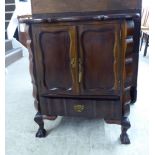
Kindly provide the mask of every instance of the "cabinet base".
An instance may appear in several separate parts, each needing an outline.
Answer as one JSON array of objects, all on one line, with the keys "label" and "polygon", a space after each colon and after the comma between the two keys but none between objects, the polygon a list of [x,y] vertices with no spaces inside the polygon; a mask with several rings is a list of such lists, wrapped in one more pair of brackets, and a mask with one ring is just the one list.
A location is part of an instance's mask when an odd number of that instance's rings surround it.
[{"label": "cabinet base", "polygon": [[[120,140],[122,144],[130,144],[130,140],[127,133],[126,133],[127,131],[130,127],[131,126],[129,121],[127,117],[123,117],[121,122],[119,121],[106,120],[105,119],[106,123],[113,124],[120,124],[122,127],[122,132],[120,136]],[[44,114],[44,116],[40,113],[38,112],[35,116],[34,120],[39,126],[39,128],[36,134],[36,137],[40,138],[45,137],[46,137],[46,133],[47,133],[45,129],[44,128],[44,124],[43,119],[53,120],[56,119],[57,116],[45,116]]]}]

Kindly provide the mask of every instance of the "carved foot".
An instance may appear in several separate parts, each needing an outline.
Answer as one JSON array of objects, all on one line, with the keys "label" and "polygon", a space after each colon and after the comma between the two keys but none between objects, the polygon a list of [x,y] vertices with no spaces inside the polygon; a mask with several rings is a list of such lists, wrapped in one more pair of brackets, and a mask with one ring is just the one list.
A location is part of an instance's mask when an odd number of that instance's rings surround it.
[{"label": "carved foot", "polygon": [[128,136],[127,131],[131,126],[129,121],[127,117],[123,117],[122,120],[122,132],[120,136],[121,143],[124,144],[130,144],[130,140]]},{"label": "carved foot", "polygon": [[44,129],[39,128],[36,134],[36,138],[37,137],[41,138],[46,136],[46,130]]},{"label": "carved foot", "polygon": [[36,134],[36,137],[40,137],[39,138],[47,136],[46,135],[46,130],[44,129],[44,125],[43,118],[41,114],[41,113],[38,112],[35,116],[34,120],[39,126],[39,128]]},{"label": "carved foot", "polygon": [[137,98],[137,91],[136,87],[131,87],[130,93],[131,97],[131,104],[134,104],[136,102]]}]

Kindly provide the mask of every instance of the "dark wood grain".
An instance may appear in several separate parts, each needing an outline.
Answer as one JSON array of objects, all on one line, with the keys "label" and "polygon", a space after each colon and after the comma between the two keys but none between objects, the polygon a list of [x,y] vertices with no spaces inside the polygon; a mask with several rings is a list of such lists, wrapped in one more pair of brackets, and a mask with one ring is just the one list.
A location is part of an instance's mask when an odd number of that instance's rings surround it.
[{"label": "dark wood grain", "polygon": [[29,26],[27,25],[25,29],[26,29],[26,31],[27,37],[26,35],[27,41],[27,46],[29,53],[29,70],[31,78],[31,80],[33,88],[33,94],[32,92],[34,99],[34,106],[36,110],[40,112],[40,108],[39,97],[39,93],[37,81],[36,69],[35,64],[34,51],[33,43],[31,39],[32,39],[32,35],[31,26]]},{"label": "dark wood grain", "polygon": [[118,45],[120,29],[120,23],[115,21],[113,22],[105,22],[101,24],[98,24],[84,25],[79,28],[80,35],[79,33],[80,48],[80,58],[82,62],[82,78],[81,88],[82,94],[92,94],[97,95],[95,94],[102,95],[116,95],[119,91],[118,89],[120,88],[119,84],[118,75],[119,71],[118,66],[118,55],[119,57],[118,49]]},{"label": "dark wood grain", "polygon": [[[76,32],[74,26],[72,27],[56,26],[52,27],[49,25],[37,25],[33,27],[33,32],[34,32],[33,36],[35,49],[38,53],[35,53],[36,60],[38,63],[37,75],[41,78],[41,82],[39,86],[42,93],[44,93],[48,91],[51,92],[59,94],[77,94],[78,92],[78,76],[77,53]],[[74,60],[74,62],[71,61]],[[35,46],[38,45],[40,46]]]},{"label": "dark wood grain", "polygon": [[[69,34],[67,31],[63,31],[59,30],[54,32],[49,32],[48,30],[44,32],[41,32],[39,37],[41,51],[42,53],[44,69],[44,79],[45,85],[47,88],[48,89],[63,89],[65,90],[70,89],[71,91],[72,87],[72,81],[70,67],[70,53],[69,55],[70,49],[70,39]],[[52,61],[52,66],[51,64]],[[62,76],[63,74],[63,78]]]},{"label": "dark wood grain", "polygon": [[122,144],[129,144],[130,140],[127,131],[131,126],[128,118],[130,111],[130,102],[136,102],[137,91],[138,56],[140,29],[141,0],[133,0],[129,1],[117,0],[85,0],[81,1],[69,0],[43,0],[32,0],[32,19],[20,20],[20,21],[28,24],[27,28],[29,28],[28,45],[30,56],[30,70],[33,86],[33,95],[35,99],[35,106],[38,112],[34,119],[39,126],[39,129],[37,133],[37,137],[44,137],[45,135],[44,124],[43,119],[55,120],[57,116],[71,116],[95,118],[103,118],[108,123],[112,123],[121,125],[121,132],[120,139]]},{"label": "dark wood grain", "polygon": [[100,11],[117,10],[136,9],[140,9],[141,7],[141,0],[132,0],[128,1],[118,0],[77,0],[43,0],[32,0],[32,14],[38,14],[42,13],[43,14],[48,13],[73,12],[83,12],[96,11]]},{"label": "dark wood grain", "polygon": [[[41,102],[45,104],[41,104],[42,114],[45,115],[49,115],[54,116],[52,115],[69,116],[87,117],[92,118],[103,118],[107,121],[114,120],[112,121],[120,122],[121,125],[121,110],[120,103],[119,99],[114,100],[102,99],[97,99],[99,98],[93,99],[80,98],[74,99],[76,98],[71,99],[71,98],[66,99],[60,98],[51,99],[48,97],[41,97]],[[76,106],[80,106],[78,105],[83,106],[83,109],[82,109],[78,111],[76,108]]]},{"label": "dark wood grain", "polygon": [[138,71],[139,55],[139,46],[140,30],[141,22],[141,18],[135,18],[137,17],[133,18],[135,27],[134,32],[134,47],[133,62],[134,62],[133,65],[133,77],[132,81],[133,85],[132,83],[131,95],[132,97],[131,102],[132,104],[136,102],[137,98],[137,83]]}]

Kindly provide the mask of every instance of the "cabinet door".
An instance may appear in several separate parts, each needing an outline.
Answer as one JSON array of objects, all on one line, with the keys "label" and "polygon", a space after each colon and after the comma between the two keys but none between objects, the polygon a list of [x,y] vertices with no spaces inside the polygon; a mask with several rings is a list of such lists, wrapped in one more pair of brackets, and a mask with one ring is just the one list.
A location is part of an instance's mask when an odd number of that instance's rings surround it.
[{"label": "cabinet door", "polygon": [[120,54],[120,27],[121,27],[119,22],[115,21],[111,22],[102,22],[88,25],[84,25],[79,27],[79,32],[80,52],[80,56],[79,63],[80,61],[79,70],[79,81],[81,90],[81,94],[102,95],[116,95],[119,93],[120,87],[120,77],[119,66],[120,58],[119,60]]},{"label": "cabinet door", "polygon": [[51,24],[38,24],[34,25],[33,25],[32,29],[33,35],[34,48],[34,52],[37,74],[37,80],[39,88],[41,94],[47,95],[49,94],[53,95],[68,94],[76,94],[78,91],[78,73],[77,56],[76,27],[72,26],[61,26],[59,25],[55,26]]}]

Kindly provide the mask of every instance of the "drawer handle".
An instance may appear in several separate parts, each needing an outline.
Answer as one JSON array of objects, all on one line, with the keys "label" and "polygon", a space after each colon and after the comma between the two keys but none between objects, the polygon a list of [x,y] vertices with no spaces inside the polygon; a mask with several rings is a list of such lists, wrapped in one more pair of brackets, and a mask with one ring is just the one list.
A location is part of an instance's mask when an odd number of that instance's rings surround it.
[{"label": "drawer handle", "polygon": [[85,110],[83,109],[85,108],[84,105],[78,104],[79,105],[74,105],[74,111],[79,112],[79,113]]}]

